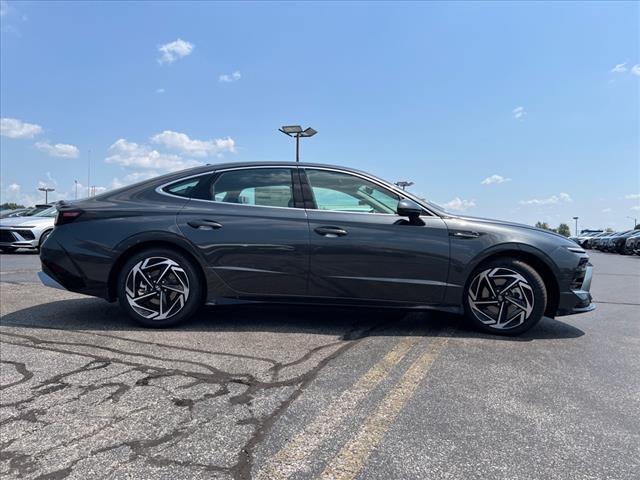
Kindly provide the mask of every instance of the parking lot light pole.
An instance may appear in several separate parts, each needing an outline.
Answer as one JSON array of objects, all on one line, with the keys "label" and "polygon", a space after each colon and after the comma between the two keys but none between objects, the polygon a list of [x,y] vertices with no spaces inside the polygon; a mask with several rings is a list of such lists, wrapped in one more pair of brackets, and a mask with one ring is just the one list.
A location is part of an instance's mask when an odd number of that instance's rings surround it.
[{"label": "parking lot light pole", "polygon": [[48,204],[48,193],[51,192],[55,191],[55,189],[50,187],[39,187],[38,190],[41,191],[45,192],[45,204]]},{"label": "parking lot light pole", "polygon": [[296,138],[296,162],[299,162],[299,143],[301,137],[310,137],[314,136],[317,132],[316,130],[310,127],[303,130],[301,126],[297,125],[292,125],[288,126],[284,126],[279,129],[279,131],[290,137]]},{"label": "parking lot light pole", "polygon": [[411,186],[414,185],[414,182],[408,181],[399,181],[395,182],[395,185],[401,188],[403,189],[401,190],[406,190],[406,188]]},{"label": "parking lot light pole", "polygon": [[633,228],[635,229],[638,224],[637,222],[637,218],[632,217],[628,216],[625,217],[631,219],[632,219],[634,223],[633,224]]},{"label": "parking lot light pole", "polygon": [[574,216],[573,218],[575,221],[575,235],[578,236],[578,221],[579,217],[578,216]]}]

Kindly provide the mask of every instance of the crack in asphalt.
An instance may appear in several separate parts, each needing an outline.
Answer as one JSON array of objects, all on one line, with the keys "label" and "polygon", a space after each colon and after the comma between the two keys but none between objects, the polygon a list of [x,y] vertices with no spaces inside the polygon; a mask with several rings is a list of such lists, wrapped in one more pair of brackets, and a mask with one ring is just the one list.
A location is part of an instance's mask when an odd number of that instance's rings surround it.
[{"label": "crack in asphalt", "polygon": [[[328,363],[339,357],[373,332],[388,323],[388,318],[366,329],[352,325],[339,340],[315,347],[291,362],[281,363],[268,358],[207,351],[128,339],[114,335],[98,334],[93,335],[149,345],[211,355],[221,355],[265,362],[270,364],[271,381],[263,381],[248,373],[234,374],[226,372],[206,363],[183,359],[176,359],[83,342],[59,341],[5,331],[0,331],[4,337],[3,344],[86,358],[86,363],[69,371],[51,376],[31,387],[32,396],[13,402],[0,404],[0,408],[16,408],[19,413],[0,422],[0,427],[5,428],[11,423],[21,421],[49,425],[38,418],[46,414],[48,410],[40,408],[24,409],[25,405],[65,389],[74,389],[74,396],[56,406],[64,406],[89,394],[106,388],[111,392],[98,403],[117,403],[133,388],[157,388],[164,392],[171,403],[178,409],[186,408],[190,415],[169,431],[156,438],[128,440],[93,450],[87,455],[81,455],[59,470],[40,475],[39,479],[62,479],[71,474],[78,463],[92,456],[125,447],[129,449],[129,463],[141,459],[154,466],[180,466],[203,469],[208,472],[226,473],[236,480],[250,479],[254,452],[274,423],[303,392],[308,385]],[[253,432],[238,450],[236,463],[226,466],[171,459],[160,455],[163,451],[194,433],[213,420],[197,421],[192,416],[195,406],[203,401],[228,395],[227,403],[245,408],[250,416],[236,420],[235,425],[253,427]],[[0,461],[8,463],[9,473],[20,478],[29,477],[41,467],[38,458],[57,449],[77,444],[115,426],[131,415],[119,416],[81,436],[52,446],[44,451],[39,451],[37,457],[18,451],[8,450],[17,438],[1,444]],[[252,402],[259,392],[295,386],[291,393],[267,414],[260,415],[255,412]],[[101,381],[87,385],[73,383],[84,373],[105,369],[114,365],[129,367]],[[330,348],[337,348],[311,368],[291,378],[280,379],[281,372],[285,369],[303,364],[319,353]],[[15,387],[33,379],[34,375],[23,362],[3,361],[14,366],[23,377],[2,387]],[[217,385],[217,391],[192,398],[176,395],[174,390],[187,391],[200,385]],[[172,390],[155,383],[161,380],[176,377],[186,380],[187,384],[174,386]],[[116,377],[133,372],[145,375],[132,383],[111,380]],[[144,363],[144,359],[150,362],[178,363],[187,368],[170,368]],[[244,391],[234,392],[228,387],[232,384],[244,386]],[[164,447],[155,453],[149,452],[156,447]],[[80,330],[68,330],[75,333],[87,333]],[[137,410],[142,411],[152,408],[148,406]]]}]

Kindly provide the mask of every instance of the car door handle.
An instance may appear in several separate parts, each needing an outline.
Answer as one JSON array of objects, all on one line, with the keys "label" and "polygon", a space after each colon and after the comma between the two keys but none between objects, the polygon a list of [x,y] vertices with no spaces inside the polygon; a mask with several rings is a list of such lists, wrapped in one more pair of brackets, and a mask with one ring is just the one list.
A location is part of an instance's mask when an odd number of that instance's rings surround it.
[{"label": "car door handle", "polygon": [[451,236],[458,238],[465,239],[470,239],[477,238],[481,235],[480,234],[479,232],[471,231],[458,231],[454,232],[451,232],[450,235]]},{"label": "car door handle", "polygon": [[222,228],[222,224],[212,220],[201,219],[203,220],[193,220],[186,223],[193,228],[203,230],[213,230]]},{"label": "car door handle", "polygon": [[327,226],[320,226],[322,227],[317,227],[313,230],[318,234],[326,237],[335,238],[333,237],[343,236],[347,235],[347,231],[339,227]]}]

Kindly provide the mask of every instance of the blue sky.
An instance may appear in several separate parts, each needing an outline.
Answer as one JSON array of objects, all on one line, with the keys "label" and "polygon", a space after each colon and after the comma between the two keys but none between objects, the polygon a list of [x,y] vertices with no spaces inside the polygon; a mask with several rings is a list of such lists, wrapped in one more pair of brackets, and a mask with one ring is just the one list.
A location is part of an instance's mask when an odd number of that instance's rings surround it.
[{"label": "blue sky", "polygon": [[631,217],[640,217],[640,14],[638,2],[568,3],[310,3],[277,2],[243,3],[79,3],[2,1],[0,59],[1,201],[42,202],[38,184],[56,187],[54,198],[74,198],[74,179],[80,181],[80,196],[86,195],[88,155],[91,150],[91,183],[101,190],[199,163],[293,159],[293,142],[276,130],[281,125],[295,123],[316,128],[320,133],[302,143],[302,160],[357,167],[392,181],[412,179],[414,192],[462,213],[534,223],[539,219],[556,226],[578,214],[581,227],[631,228]]}]

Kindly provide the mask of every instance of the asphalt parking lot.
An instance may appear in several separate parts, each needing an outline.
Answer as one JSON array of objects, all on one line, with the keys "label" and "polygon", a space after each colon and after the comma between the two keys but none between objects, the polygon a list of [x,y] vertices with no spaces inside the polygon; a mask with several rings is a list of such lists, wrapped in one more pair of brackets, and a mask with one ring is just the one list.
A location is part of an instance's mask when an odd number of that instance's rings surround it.
[{"label": "asphalt parking lot", "polygon": [[592,290],[599,309],[579,316],[545,320],[522,338],[502,338],[476,333],[457,318],[435,313],[270,306],[212,307],[181,328],[159,331],[138,328],[114,304],[40,286],[34,274],[40,268],[36,254],[0,255],[0,475],[4,478],[92,478],[427,479],[560,479],[638,479],[640,455],[640,257],[591,253],[595,273]]}]

